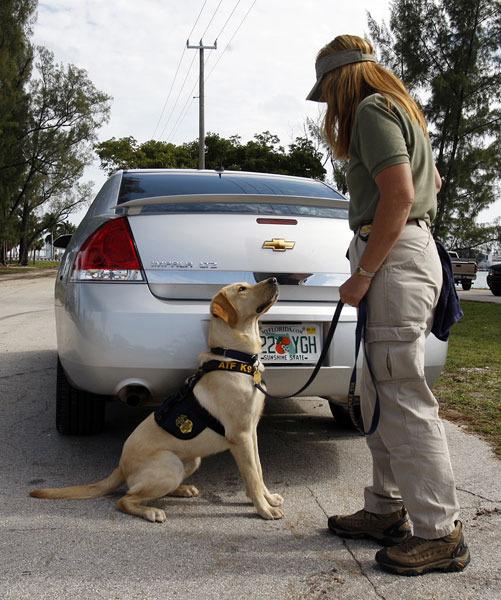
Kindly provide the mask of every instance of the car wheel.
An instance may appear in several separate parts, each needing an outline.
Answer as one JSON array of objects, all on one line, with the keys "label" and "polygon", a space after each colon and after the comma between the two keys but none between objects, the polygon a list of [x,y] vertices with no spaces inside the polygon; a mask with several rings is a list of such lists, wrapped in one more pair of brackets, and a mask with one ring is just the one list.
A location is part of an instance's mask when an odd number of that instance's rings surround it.
[{"label": "car wheel", "polygon": [[342,428],[349,429],[355,429],[359,431],[358,426],[361,422],[361,413],[359,404],[356,404],[353,408],[353,415],[355,418],[355,422],[348,408],[329,400],[329,407],[336,423],[338,425]]},{"label": "car wheel", "polygon": [[348,411],[345,407],[335,403],[329,400],[329,406],[333,417],[337,425],[343,428],[353,428],[353,424],[350,416]]},{"label": "car wheel", "polygon": [[463,280],[462,279],[461,283],[463,290],[466,291],[470,290],[472,286],[472,281],[470,280],[465,280],[467,279]]},{"label": "car wheel", "polygon": [[56,397],[56,427],[58,432],[64,435],[87,435],[98,434],[103,430],[105,417],[105,397],[74,388],[69,382],[58,357],[57,368]]},{"label": "car wheel", "polygon": [[498,286],[492,285],[492,287],[490,287],[490,289],[493,295],[497,296],[501,296],[501,286]]}]

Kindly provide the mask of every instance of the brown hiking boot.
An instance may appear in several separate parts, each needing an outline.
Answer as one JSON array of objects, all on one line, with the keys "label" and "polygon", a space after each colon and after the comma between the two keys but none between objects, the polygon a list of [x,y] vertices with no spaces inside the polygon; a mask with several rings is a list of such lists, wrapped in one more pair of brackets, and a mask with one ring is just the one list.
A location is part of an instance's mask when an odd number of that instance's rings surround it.
[{"label": "brown hiking boot", "polygon": [[377,552],[375,559],[382,568],[393,573],[403,575],[420,575],[432,571],[441,571],[445,572],[460,571],[464,569],[470,561],[470,554],[463,537],[461,521],[456,521],[454,531],[449,535],[436,539],[429,540],[413,536],[403,543],[392,548],[383,549]]},{"label": "brown hiking boot", "polygon": [[404,507],[398,511],[386,514],[377,514],[369,512],[363,509],[351,515],[341,516],[332,516],[328,518],[328,527],[331,532],[341,537],[354,539],[363,538],[370,538],[376,540],[385,546],[390,546],[402,543],[411,535],[411,528],[408,513]]}]

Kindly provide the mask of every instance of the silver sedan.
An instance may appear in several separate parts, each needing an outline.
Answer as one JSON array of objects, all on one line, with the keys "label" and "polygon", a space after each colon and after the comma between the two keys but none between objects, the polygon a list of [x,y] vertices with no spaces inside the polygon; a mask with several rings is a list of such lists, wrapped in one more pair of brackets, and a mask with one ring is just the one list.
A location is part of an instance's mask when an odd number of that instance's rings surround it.
[{"label": "silver sedan", "polygon": [[[280,300],[262,320],[262,360],[267,367],[266,378],[269,391],[274,394],[290,394],[307,379],[321,351],[323,341],[339,297],[338,288],[349,277],[349,263],[344,256],[351,237],[347,219],[347,201],[330,186],[320,181],[288,176],[253,173],[180,170],[130,170],[116,173],[104,184],[74,235],[58,241],[67,248],[58,273],[55,294],[58,349],[57,428],[63,434],[86,434],[100,431],[104,423],[106,397],[118,397],[130,404],[154,404],[184,381],[197,365],[197,355],[206,348],[210,300],[219,288],[237,280],[253,283],[274,275],[280,283]],[[354,331],[357,310],[348,306],[344,307],[334,341],[316,380],[304,394],[326,397],[337,420],[345,419],[348,385],[354,362]],[[445,361],[447,345],[430,336],[427,341],[426,376],[430,385],[438,377]]]}]

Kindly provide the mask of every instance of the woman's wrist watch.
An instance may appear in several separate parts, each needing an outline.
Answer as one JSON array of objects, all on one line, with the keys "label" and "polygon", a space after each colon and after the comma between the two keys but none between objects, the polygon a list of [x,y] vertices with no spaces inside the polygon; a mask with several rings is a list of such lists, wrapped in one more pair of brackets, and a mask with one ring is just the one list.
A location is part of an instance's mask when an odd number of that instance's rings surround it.
[{"label": "woman's wrist watch", "polygon": [[363,269],[360,265],[355,269],[354,274],[369,278],[370,279],[374,278],[376,274],[376,272],[370,272]]}]

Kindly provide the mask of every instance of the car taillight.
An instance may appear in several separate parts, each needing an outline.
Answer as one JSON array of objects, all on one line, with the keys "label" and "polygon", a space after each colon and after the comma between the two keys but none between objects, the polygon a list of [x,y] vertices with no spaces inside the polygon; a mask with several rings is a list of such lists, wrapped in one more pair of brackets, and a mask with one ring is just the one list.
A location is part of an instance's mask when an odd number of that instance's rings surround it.
[{"label": "car taillight", "polygon": [[72,276],[73,281],[143,281],[142,269],[128,221],[124,216],[106,222],[100,227],[84,242],[75,259]]}]

